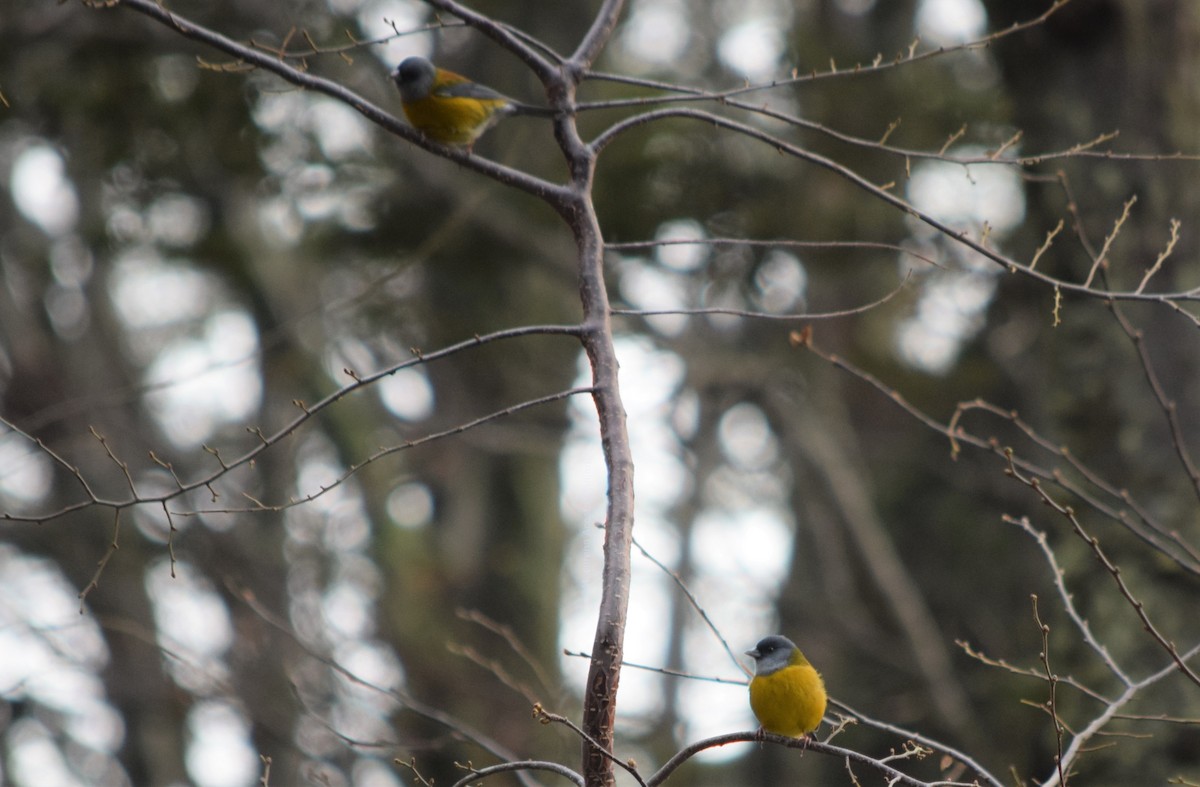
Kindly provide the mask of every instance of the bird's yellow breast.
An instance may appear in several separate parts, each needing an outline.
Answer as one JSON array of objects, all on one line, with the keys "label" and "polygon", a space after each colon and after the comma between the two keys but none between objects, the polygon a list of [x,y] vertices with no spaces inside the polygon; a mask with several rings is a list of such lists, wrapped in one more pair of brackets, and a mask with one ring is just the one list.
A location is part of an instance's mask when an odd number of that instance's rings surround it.
[{"label": "bird's yellow breast", "polygon": [[456,146],[470,145],[495,122],[508,106],[508,101],[461,97],[448,97],[432,95],[425,98],[403,104],[403,109],[409,122],[428,137],[442,144]]},{"label": "bird's yellow breast", "polygon": [[823,681],[819,673],[811,666],[793,664],[768,675],[757,675],[751,680],[749,688],[750,704],[763,729],[769,732],[792,737],[799,737],[817,728],[825,712],[827,697]]}]

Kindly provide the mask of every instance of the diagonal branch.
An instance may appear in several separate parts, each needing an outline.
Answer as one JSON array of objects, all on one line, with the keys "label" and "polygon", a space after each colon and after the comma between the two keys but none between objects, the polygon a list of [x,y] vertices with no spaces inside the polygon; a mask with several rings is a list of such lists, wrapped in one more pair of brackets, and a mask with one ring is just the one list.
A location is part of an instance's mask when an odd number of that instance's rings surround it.
[{"label": "diagonal branch", "polygon": [[393,115],[337,82],[310,73],[287,63],[282,57],[264,52],[251,45],[243,44],[169,10],[157,0],[115,0],[114,5],[135,11],[187,37],[238,59],[247,65],[268,71],[301,88],[324,94],[345,103],[369,120],[396,136],[502,183],[519,189],[553,204],[561,202],[565,196],[565,189],[544,180],[473,154],[467,150],[446,147],[433,142]]},{"label": "diagonal branch", "polygon": [[258,444],[238,457],[226,460],[216,448],[205,447],[218,460],[219,468],[191,482],[178,483],[175,489],[156,495],[133,496],[119,500],[101,499],[85,482],[78,470],[49,449],[43,443],[7,421],[0,419],[0,423],[32,441],[79,480],[87,494],[85,499],[48,513],[20,515],[0,510],[0,521],[46,522],[95,505],[121,509],[150,502],[161,503],[200,489],[211,488],[212,484],[235,469],[252,464],[262,454],[322,411],[355,392],[401,370],[451,356],[475,347],[505,339],[537,335],[579,336],[581,328],[574,325],[542,325],[507,329],[476,337],[429,353],[413,350],[416,357],[390,366],[368,375],[361,375],[351,370],[344,370],[354,381],[310,405],[297,400],[293,402],[302,413],[270,435],[256,429],[251,431],[259,437]]},{"label": "diagonal branch", "polygon": [[548,60],[535,48],[529,45],[524,37],[488,16],[473,10],[453,0],[424,0],[428,5],[457,17],[471,27],[476,29],[522,59],[547,87],[561,78],[558,68]]},{"label": "diagonal branch", "polygon": [[590,28],[571,57],[571,65],[576,71],[577,75],[590,66],[610,39],[625,4],[625,0],[606,0],[597,13]]},{"label": "diagonal branch", "polygon": [[1183,429],[1179,416],[1177,403],[1168,396],[1149,354],[1143,331],[1135,328],[1117,305],[1112,303],[1112,312],[1122,330],[1135,346],[1144,375],[1152,393],[1163,412],[1170,430],[1172,444],[1179,460],[1192,485],[1195,494],[1200,500],[1200,472],[1187,447]]},{"label": "diagonal branch", "polygon": [[[1048,493],[1037,478],[1023,475],[1015,463],[1010,463],[1007,472],[1011,477],[1032,489],[1045,504],[1068,520],[1073,530],[1090,548],[1097,559],[1113,578],[1121,594],[1133,609],[1147,632],[1171,657],[1179,671],[1199,687],[1200,677],[1185,661],[1174,642],[1167,639],[1154,624],[1146,611],[1144,603],[1134,596],[1123,576],[1120,569],[1101,546],[1098,538],[1088,533],[1071,506],[1062,504]],[[1011,457],[1011,449],[1007,452]]]},{"label": "diagonal branch", "polygon": [[822,167],[849,181],[862,190],[911,216],[1010,272],[1019,273],[1045,284],[1060,287],[1064,292],[1115,300],[1166,303],[1183,301],[1200,302],[1200,288],[1179,292],[1146,293],[1142,292],[1117,292],[1093,288],[1088,282],[1084,284],[1062,280],[1009,257],[968,236],[966,230],[956,230],[932,215],[922,211],[887,189],[876,185],[852,169],[825,156],[810,151],[753,126],[705,111],[683,108],[657,110],[632,117],[611,126],[592,141],[591,146],[598,154],[620,134],[641,125],[668,118],[686,118],[735,132],[764,143],[780,152]]}]

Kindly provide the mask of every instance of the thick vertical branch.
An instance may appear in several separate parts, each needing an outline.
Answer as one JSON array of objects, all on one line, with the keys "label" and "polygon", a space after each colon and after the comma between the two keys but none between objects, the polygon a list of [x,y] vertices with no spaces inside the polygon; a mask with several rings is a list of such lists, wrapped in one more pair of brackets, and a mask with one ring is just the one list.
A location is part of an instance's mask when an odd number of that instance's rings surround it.
[{"label": "thick vertical branch", "polygon": [[[618,369],[609,313],[609,302],[603,276],[603,241],[589,193],[580,191],[570,219],[579,250],[581,299],[584,307],[583,342],[593,373],[594,399],[598,415],[609,483],[601,599],[584,702],[583,730],[610,753],[612,749],[617,691],[623,654],[623,638],[628,608],[634,497],[632,456],[618,381]],[[583,770],[588,787],[598,787],[614,783],[610,757],[585,741]]]},{"label": "thick vertical branch", "polygon": [[[583,745],[583,771],[587,787],[609,787],[614,784],[612,757],[617,693],[619,683],[630,590],[630,558],[634,512],[633,462],[618,378],[618,367],[611,325],[611,310],[604,278],[602,234],[592,200],[593,175],[598,149],[581,141],[572,115],[556,121],[556,136],[568,160],[573,198],[559,209],[570,226],[577,244],[583,319],[582,342],[593,373],[593,389],[609,483],[604,542],[601,598],[584,700],[582,728],[603,750],[586,740]],[[589,66],[611,35],[625,0],[605,0],[582,43],[565,66],[556,88],[565,94],[555,102],[571,105],[583,70]]]}]

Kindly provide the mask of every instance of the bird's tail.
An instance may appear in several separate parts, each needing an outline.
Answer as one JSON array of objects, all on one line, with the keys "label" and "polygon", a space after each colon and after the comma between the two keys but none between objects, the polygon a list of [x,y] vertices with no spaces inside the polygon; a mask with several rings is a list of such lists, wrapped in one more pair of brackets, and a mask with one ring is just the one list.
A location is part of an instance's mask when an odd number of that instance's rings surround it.
[{"label": "bird's tail", "polygon": [[558,112],[555,109],[516,102],[510,102],[510,113],[514,115],[525,115],[539,117],[552,118],[557,116]]}]

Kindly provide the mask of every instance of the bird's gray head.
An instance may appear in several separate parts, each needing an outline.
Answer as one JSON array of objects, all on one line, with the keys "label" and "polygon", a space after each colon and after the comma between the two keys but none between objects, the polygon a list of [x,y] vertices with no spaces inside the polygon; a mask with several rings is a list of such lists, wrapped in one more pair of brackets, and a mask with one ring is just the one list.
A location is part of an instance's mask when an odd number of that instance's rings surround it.
[{"label": "bird's gray head", "polygon": [[435,67],[428,59],[418,56],[411,56],[402,61],[391,74],[401,94],[402,101],[407,102],[416,101],[428,96],[433,85],[436,73]]},{"label": "bird's gray head", "polygon": [[795,644],[787,638],[780,635],[771,635],[760,640],[753,650],[746,651],[746,655],[751,656],[755,661],[755,675],[769,675],[787,666],[796,648]]}]

